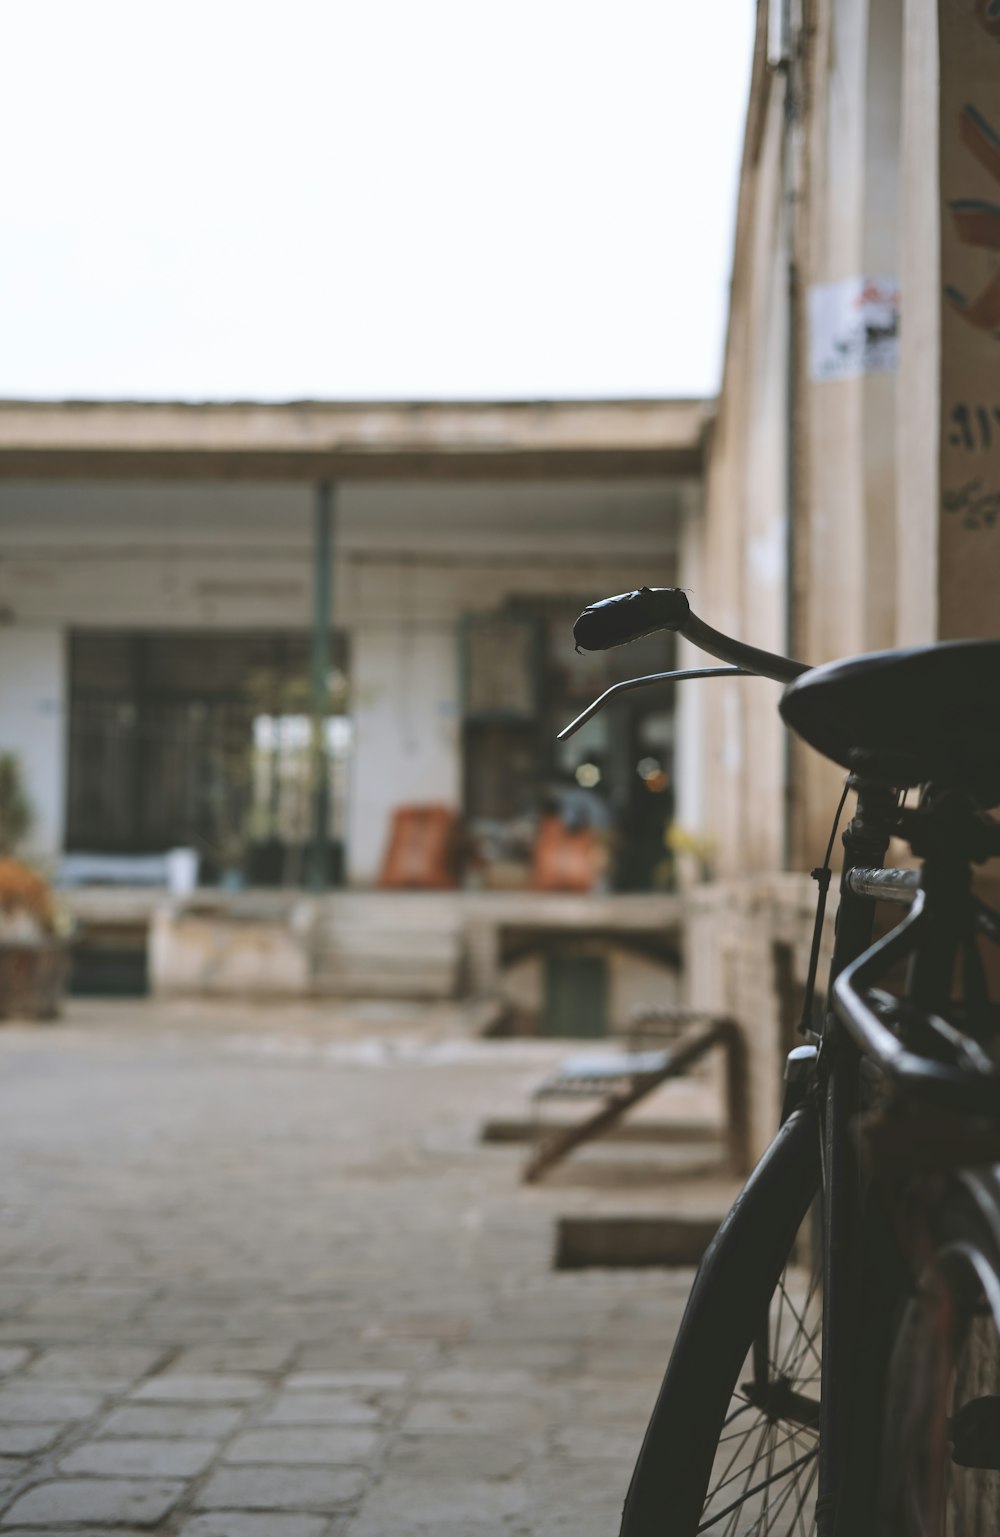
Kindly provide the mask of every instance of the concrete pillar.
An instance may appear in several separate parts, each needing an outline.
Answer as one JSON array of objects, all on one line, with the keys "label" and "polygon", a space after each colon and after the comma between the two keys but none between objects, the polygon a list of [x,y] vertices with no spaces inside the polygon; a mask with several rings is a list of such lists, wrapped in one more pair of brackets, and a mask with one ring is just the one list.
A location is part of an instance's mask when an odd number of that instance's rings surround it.
[{"label": "concrete pillar", "polygon": [[937,634],[938,521],[940,498],[939,447],[940,383],[940,303],[941,281],[938,190],[938,47],[936,14],[925,0],[904,0],[904,32],[902,86],[900,224],[905,233],[900,252],[902,314],[897,401],[898,498],[896,507],[897,601],[896,645],[926,644]]},{"label": "concrete pillar", "polygon": [[12,752],[19,758],[36,822],[24,852],[34,858],[47,861],[56,857],[63,847],[66,785],[67,723],[67,697],[65,635],[61,627],[0,628],[0,751]]},{"label": "concrete pillar", "polygon": [[366,885],[378,878],[394,807],[404,804],[435,803],[461,809],[461,760],[457,638],[454,626],[448,623],[411,625],[403,618],[358,625],[352,635],[352,687],[355,739],[349,807],[347,866],[351,885]]}]

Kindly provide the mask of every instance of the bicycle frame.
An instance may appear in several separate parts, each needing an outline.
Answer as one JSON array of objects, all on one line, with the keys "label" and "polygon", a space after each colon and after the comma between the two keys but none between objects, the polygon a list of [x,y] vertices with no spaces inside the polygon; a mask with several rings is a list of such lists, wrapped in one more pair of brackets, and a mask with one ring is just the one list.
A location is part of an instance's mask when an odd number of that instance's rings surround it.
[{"label": "bicycle frame", "polygon": [[[906,957],[911,962],[907,1001],[930,1018],[949,999],[957,951],[970,919],[976,931],[997,942],[1000,932],[997,916],[969,895],[970,861],[958,851],[950,858],[929,860],[922,871],[882,869],[890,835],[899,828],[896,794],[879,784],[857,780],[858,806],[843,836],[844,858],[827,1008],[814,1072],[821,1100],[822,1179],[826,1242],[817,1529],[819,1537],[854,1537],[868,1528],[871,1479],[879,1432],[877,1392],[866,1392],[865,1371],[875,1380],[878,1366],[859,1348],[864,1324],[861,1282],[866,1244],[863,1224],[866,1196],[872,1195],[861,1161],[857,1128],[862,1109],[862,1064],[873,1063],[899,1096],[920,1096],[964,1115],[996,1115],[1000,1073],[973,1041],[964,1041],[969,1066],[955,1066],[912,1051],[876,1017],[862,993],[890,965]],[[901,923],[873,946],[875,903],[881,899],[906,904],[911,909]],[[936,1022],[946,1042],[955,1048],[964,1039],[941,1019]]]},{"label": "bicycle frame", "polygon": [[[860,1074],[861,1052],[834,1013],[827,1009],[817,1066],[822,1102],[822,1192],[827,1240],[824,1297],[824,1346],[821,1377],[820,1446],[817,1510],[818,1537],[846,1528],[844,1517],[849,1513],[858,1532],[854,1500],[862,1494],[850,1464],[849,1426],[857,1392],[856,1362],[861,1320],[862,1198],[861,1168],[852,1132],[860,1111]],[[874,869],[883,865],[896,812],[896,797],[890,789],[859,783],[857,808],[843,835],[844,856],[830,980],[831,995],[839,976],[871,947],[875,916],[874,900],[852,888],[851,875],[856,868]],[[838,1496],[846,1496],[847,1509],[838,1513]]]},{"label": "bicycle frame", "polygon": [[[956,957],[971,927],[1000,944],[1000,918],[970,897],[970,863],[984,854],[949,846],[949,824],[932,852],[915,849],[926,861],[922,872],[883,869],[890,838],[912,814],[901,809],[897,792],[883,781],[851,775],[858,803],[843,836],[844,856],[827,1006],[817,1046],[797,1049],[789,1063],[784,1120],[814,1094],[819,1112],[821,1184],[825,1237],[817,1524],[818,1537],[860,1537],[872,1527],[871,1501],[881,1423],[878,1323],[900,1276],[877,1277],[878,1305],[861,1285],[871,1283],[877,1264],[888,1270],[902,1259],[890,1256],[889,1223],[867,1227],[878,1192],[863,1168],[858,1139],[865,1063],[879,1070],[899,1094],[933,1094],[950,1107],[995,1115],[1000,1099],[1000,1069],[940,1017],[950,998]],[[676,589],[640,589],[589,606],[579,618],[573,634],[584,650],[607,649],[658,629],[677,632],[728,666],[657,674],[612,686],[559,735],[564,740],[615,695],[628,689],[670,681],[751,673],[789,684],[809,669],[804,663],[755,649],[710,629],[690,609],[686,596]],[[943,1042],[966,1050],[957,1066],[915,1052],[882,1024],[862,993],[887,963],[909,958],[908,1004],[925,1015]],[[911,905],[909,917],[874,947],[875,903],[883,899]],[[811,996],[819,942],[818,923],[807,990]],[[822,903],[829,879],[829,858],[819,877]]]}]

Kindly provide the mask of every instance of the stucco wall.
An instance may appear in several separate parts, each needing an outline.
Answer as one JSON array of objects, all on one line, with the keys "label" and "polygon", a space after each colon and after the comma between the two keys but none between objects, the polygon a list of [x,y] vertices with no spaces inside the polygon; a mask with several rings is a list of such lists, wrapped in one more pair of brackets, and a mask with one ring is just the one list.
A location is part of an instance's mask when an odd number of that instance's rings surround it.
[{"label": "stucco wall", "polygon": [[19,759],[35,819],[25,852],[45,860],[61,847],[64,814],[66,705],[65,690],[65,637],[62,628],[51,624],[0,630],[0,751],[14,752]]}]

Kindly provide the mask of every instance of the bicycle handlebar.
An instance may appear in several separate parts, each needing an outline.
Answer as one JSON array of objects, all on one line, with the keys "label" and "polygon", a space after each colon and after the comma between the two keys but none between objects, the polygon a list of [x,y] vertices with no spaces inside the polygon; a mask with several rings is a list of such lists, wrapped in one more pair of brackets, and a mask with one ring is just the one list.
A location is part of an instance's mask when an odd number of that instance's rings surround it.
[{"label": "bicycle handlebar", "polygon": [[679,630],[690,615],[690,606],[686,593],[680,589],[643,587],[637,590],[603,599],[587,606],[575,622],[573,634],[577,645],[586,650],[602,650],[628,643],[659,630]]},{"label": "bicycle handlebar", "polygon": [[586,650],[602,650],[629,643],[656,631],[671,631],[680,634],[709,654],[745,672],[788,684],[808,669],[807,664],[745,644],[710,628],[691,610],[686,593],[682,589],[645,587],[587,605],[574,625],[574,638],[579,648]]}]

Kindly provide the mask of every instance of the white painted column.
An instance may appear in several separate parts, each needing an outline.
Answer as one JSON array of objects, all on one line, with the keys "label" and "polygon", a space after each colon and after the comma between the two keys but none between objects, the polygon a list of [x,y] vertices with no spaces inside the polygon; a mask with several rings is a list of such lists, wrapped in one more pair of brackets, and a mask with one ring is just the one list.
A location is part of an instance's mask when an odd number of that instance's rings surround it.
[{"label": "white painted column", "polygon": [[412,625],[388,620],[357,627],[352,636],[352,689],[355,738],[348,813],[347,870],[351,885],[368,885],[377,878],[385,850],[393,808],[405,804],[442,804],[461,809],[461,757],[457,630],[451,623]]},{"label": "white painted column", "polygon": [[67,700],[65,631],[60,627],[0,628],[0,751],[13,753],[18,757],[34,815],[34,826],[24,852],[35,859],[49,860],[61,853],[64,833],[67,743],[66,730]]}]

